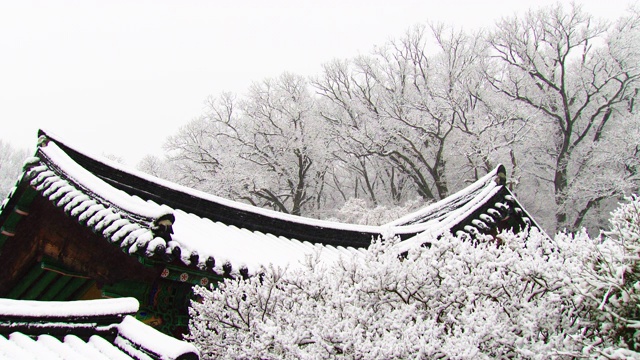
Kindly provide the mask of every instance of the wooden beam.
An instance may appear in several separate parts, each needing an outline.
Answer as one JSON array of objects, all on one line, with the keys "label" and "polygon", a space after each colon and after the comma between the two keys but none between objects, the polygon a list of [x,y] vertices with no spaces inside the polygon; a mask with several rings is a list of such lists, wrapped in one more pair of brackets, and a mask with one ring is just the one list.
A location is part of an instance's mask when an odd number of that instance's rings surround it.
[{"label": "wooden beam", "polygon": [[41,274],[37,280],[37,281],[33,283],[21,298],[25,300],[37,300],[39,297],[45,290],[48,287],[52,284],[58,276],[56,273],[47,271],[41,270]]},{"label": "wooden beam", "polygon": [[81,299],[86,292],[95,284],[95,282],[89,279],[90,280],[85,281],[85,283],[74,292],[68,300],[77,300]]},{"label": "wooden beam", "polygon": [[54,295],[53,301],[63,301],[72,300],[72,295],[81,287],[86,284],[90,280],[83,278],[72,278],[59,292],[55,297]]},{"label": "wooden beam", "polygon": [[50,301],[54,299],[66,285],[70,281],[74,278],[67,276],[62,276],[44,292],[40,298],[40,300],[45,301]]},{"label": "wooden beam", "polygon": [[136,257],[122,252],[119,246],[96,234],[45,200],[40,206],[42,213],[40,220],[42,243],[40,248],[42,256],[53,260],[59,266],[72,273],[89,277],[100,283],[107,284],[117,282],[124,279],[140,281],[149,283],[158,277],[162,269],[158,267],[150,268],[141,264]]},{"label": "wooden beam", "polygon": [[40,238],[38,237],[40,212],[36,211],[31,211],[29,216],[24,217],[16,226],[15,231],[15,236],[7,238],[1,249],[0,256],[0,290],[0,297],[8,297],[13,288],[23,283],[25,277],[36,263],[39,254]]},{"label": "wooden beam", "polygon": [[43,270],[38,266],[33,266],[29,271],[29,272],[24,275],[19,283],[14,287],[6,295],[7,298],[16,299],[21,299],[22,294],[34,284],[41,274]]}]

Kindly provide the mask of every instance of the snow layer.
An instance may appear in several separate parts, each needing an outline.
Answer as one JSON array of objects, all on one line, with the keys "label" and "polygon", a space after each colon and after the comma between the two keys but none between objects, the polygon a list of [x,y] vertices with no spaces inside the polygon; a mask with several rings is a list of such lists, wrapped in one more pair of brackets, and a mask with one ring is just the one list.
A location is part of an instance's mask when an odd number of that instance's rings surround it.
[{"label": "snow layer", "polygon": [[466,204],[470,201],[477,200],[483,200],[486,198],[482,192],[491,189],[501,187],[495,181],[500,164],[495,169],[479,179],[467,187],[441,200],[415,212],[402,217],[388,224],[388,226],[394,227],[418,223],[427,223],[445,218],[451,218],[451,211]]},{"label": "snow layer", "polygon": [[[33,170],[36,175],[32,182],[45,196],[76,218],[128,252],[142,254],[149,257],[165,252],[169,254],[180,254],[180,260],[187,265],[195,265],[202,269],[211,268],[211,261],[215,262],[214,271],[220,273],[230,270],[235,274],[244,269],[251,275],[272,264],[283,267],[301,265],[309,256],[316,256],[322,261],[334,261],[342,257],[358,256],[361,252],[356,249],[314,244],[307,242],[240,228],[202,218],[190,213],[150,201],[146,201],[117,189],[98,178],[76,163],[53,140],[39,150],[49,160],[46,166],[37,166]],[[399,245],[403,250],[418,245],[427,239],[449,230],[470,215],[494,196],[503,187],[494,181],[498,168],[464,189],[419,211],[382,226],[366,226],[323,221],[294,216],[235,202],[181,186],[122,166],[106,159],[91,157],[104,165],[185,194],[233,208],[298,224],[309,225],[309,231],[321,231],[328,229],[363,232],[389,237],[396,235],[422,234],[409,239]],[[126,211],[145,217],[157,218],[171,213],[175,218],[171,240],[154,237],[151,225],[133,224],[127,221]],[[53,174],[60,171],[70,178],[76,186]],[[94,194],[106,201],[101,203],[91,198]],[[468,232],[475,232],[477,227],[470,227]],[[103,206],[114,203],[114,207]]]},{"label": "snow layer", "polygon": [[199,354],[195,346],[189,343],[172,338],[150,327],[130,316],[126,316],[121,323],[117,326],[119,335],[138,347],[154,350],[152,351],[162,359],[175,359],[184,354],[190,353]]},{"label": "snow layer", "polygon": [[255,274],[269,264],[282,267],[301,265],[307,257],[319,255],[321,261],[335,261],[341,256],[346,257],[357,256],[361,251],[357,249],[315,244],[248,230],[201,218],[195,215],[179,210],[175,211],[176,220],[174,226],[173,240],[181,249],[181,257],[183,262],[188,263],[192,254],[197,253],[201,267],[210,256],[215,260],[215,271],[222,274],[224,264],[230,264],[235,272],[243,268],[247,269],[250,274]]},{"label": "snow layer", "polygon": [[362,232],[373,232],[378,233],[381,227],[355,224],[349,224],[308,218],[284,213],[272,210],[262,208],[239,202],[223,198],[190,188],[132,169],[98,155],[85,152],[71,146],[64,140],[48,131],[43,131],[49,138],[66,146],[107,166],[162,186],[174,190],[202,199],[218,203],[233,208],[242,210],[272,218],[285,220],[290,222],[325,228],[343,230]]},{"label": "snow layer", "polygon": [[138,301],[133,298],[126,298],[72,301],[48,301],[48,302],[24,300],[17,300],[0,298],[0,314],[7,316],[30,317],[59,317],[63,318],[74,317],[99,316],[123,314],[132,314],[137,312],[139,307]]},{"label": "snow layer", "polygon": [[[172,213],[169,208],[147,202],[137,197],[128,195],[123,191],[116,189],[104,181],[100,179],[83,168],[74,161],[53,142],[49,142],[46,146],[41,147],[39,151],[51,161],[67,176],[76,184],[85,189],[90,189],[92,193],[104,199],[121,209],[136,214],[152,219],[156,219]],[[44,194],[44,196],[49,196],[49,194]],[[52,186],[51,189],[57,189]]]},{"label": "snow layer", "polygon": [[[22,300],[0,299],[0,315],[21,317],[31,319],[10,324],[12,326],[27,326],[33,331],[40,328],[43,334],[29,336],[17,331],[4,336],[0,335],[0,359],[91,359],[95,360],[156,359],[175,359],[185,354],[198,354],[198,350],[191,344],[175,339],[148,326],[128,314],[136,313],[139,307],[138,302],[135,298],[120,298],[63,302],[30,301]],[[96,326],[95,317],[114,316],[118,323]],[[66,335],[61,339],[46,334],[47,329],[62,327]],[[86,341],[77,336],[75,331],[80,329],[84,333],[92,328],[95,333]],[[106,333],[117,335],[113,344],[100,335]],[[69,322],[55,320],[48,323],[47,319],[63,318]]]},{"label": "snow layer", "polygon": [[[54,353],[64,359],[83,359],[82,355],[76,351],[74,349],[69,343],[63,342],[52,336],[48,335],[39,335],[37,341],[37,342],[47,347]],[[118,351],[117,348],[113,350]]]}]

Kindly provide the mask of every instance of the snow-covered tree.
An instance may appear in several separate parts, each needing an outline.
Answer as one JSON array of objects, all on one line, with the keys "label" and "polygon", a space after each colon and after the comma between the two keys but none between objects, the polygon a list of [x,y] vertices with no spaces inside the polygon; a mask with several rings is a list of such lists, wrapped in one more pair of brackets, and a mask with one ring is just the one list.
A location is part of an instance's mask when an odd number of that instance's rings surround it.
[{"label": "snow-covered tree", "polygon": [[[640,47],[638,40],[640,27],[640,14],[635,13],[611,25],[598,21],[575,4],[566,10],[560,3],[551,7],[529,12],[524,16],[505,19],[498,24],[489,41],[495,65],[488,77],[495,89],[514,101],[528,116],[535,115],[535,121],[530,122],[539,138],[534,137],[526,150],[533,158],[531,174],[542,181],[541,191],[548,189],[555,199],[555,204],[546,207],[554,208],[556,227],[576,229],[581,226],[586,214],[599,206],[602,201],[631,191],[638,183],[637,173],[631,175],[620,162],[637,151],[637,147],[605,145],[613,129],[631,127],[638,123],[633,108],[638,92],[640,73],[639,61]],[[609,163],[610,156],[598,156],[603,150],[614,154],[615,162]]]},{"label": "snow-covered tree", "polygon": [[366,199],[368,203],[374,206],[389,204],[395,205],[405,201],[408,194],[415,191],[410,189],[411,179],[378,155],[378,149],[384,146],[385,135],[382,126],[383,120],[379,109],[379,89],[374,79],[370,76],[371,66],[375,66],[371,58],[363,56],[352,60],[337,60],[324,64],[322,74],[313,79],[312,84],[319,96],[318,105],[318,113],[326,123],[326,130],[332,145],[327,150],[331,152],[333,163],[327,183],[341,197],[342,202],[352,199]]},{"label": "snow-covered tree", "polygon": [[482,81],[480,64],[484,54],[481,38],[439,26],[426,27],[416,26],[408,31],[405,36],[375,49],[371,56],[361,56],[353,60],[350,68],[339,62],[325,66],[325,73],[315,83],[319,93],[331,102],[334,109],[323,114],[344,138],[348,151],[361,164],[356,164],[364,178],[366,174],[363,160],[376,156],[387,161],[386,169],[393,169],[411,181],[416,192],[426,200],[439,200],[448,195],[450,186],[446,172],[452,134],[465,122],[480,121],[479,112],[483,111],[482,101],[478,101],[477,93],[473,93],[478,82]]},{"label": "snow-covered tree", "polygon": [[315,109],[315,101],[310,92],[306,78],[292,74],[286,73],[275,79],[267,79],[251,87],[243,107],[244,115],[241,122],[234,129],[237,135],[234,139],[241,143],[241,152],[237,155],[251,165],[253,186],[252,193],[260,202],[265,203],[280,211],[300,215],[305,207],[314,207],[321,196],[327,167],[326,137],[322,120],[318,118]]},{"label": "snow-covered tree", "polygon": [[15,186],[22,171],[22,165],[29,154],[26,149],[19,149],[0,139],[0,201],[2,201],[8,194],[11,189]]},{"label": "snow-covered tree", "polygon": [[593,337],[588,345],[602,347],[605,354],[615,353],[617,348],[626,348],[636,351],[640,351],[640,286],[640,197],[632,196],[627,204],[620,206],[612,215],[610,222],[610,230],[606,232],[603,243],[598,246],[598,251],[591,253],[589,259],[589,265],[579,279],[578,286],[582,295],[591,308],[590,319],[595,325]]},{"label": "snow-covered tree", "polygon": [[205,358],[320,359],[329,358],[367,359],[434,358],[516,358],[531,359],[599,357],[608,358],[638,358],[637,329],[640,323],[638,274],[640,269],[640,200],[636,196],[612,215],[611,230],[601,239],[591,239],[586,232],[558,235],[553,239],[533,229],[530,233],[498,235],[498,239],[484,238],[471,241],[447,235],[436,238],[418,238],[406,253],[407,245],[391,239],[376,242],[360,257],[342,259],[337,263],[323,263],[310,256],[304,264],[292,264],[288,269],[268,268],[261,275],[247,279],[227,280],[214,289],[196,287],[195,292],[202,300],[192,303],[189,339],[198,346]]},{"label": "snow-covered tree", "polygon": [[218,96],[207,99],[207,113],[190,121],[179,129],[178,133],[168,138],[164,146],[167,151],[167,165],[172,171],[172,179],[184,185],[192,187],[218,195],[238,200],[246,194],[243,184],[238,178],[242,167],[236,168],[234,166],[238,160],[238,144],[233,140],[234,134],[232,128],[226,124],[235,124],[241,113],[236,95],[231,93],[223,93]]},{"label": "snow-covered tree", "polygon": [[354,174],[356,179],[351,185],[361,185],[364,196],[373,206],[398,205],[417,194],[427,201],[438,200],[482,175],[483,170],[490,171],[499,163],[510,162],[515,149],[526,132],[526,121],[501,97],[492,92],[484,76],[487,52],[482,33],[470,34],[441,25],[411,27],[405,36],[377,48],[368,56],[360,56],[349,61],[336,60],[325,65],[321,76],[315,77],[313,84],[321,98],[320,114],[327,120],[331,138],[337,145],[334,149],[334,157]]},{"label": "snow-covered tree", "polygon": [[207,114],[190,122],[176,135],[171,137],[166,145],[172,161],[182,177],[181,182],[220,195],[289,213],[299,215],[306,209],[317,207],[321,199],[327,166],[328,153],[323,123],[317,116],[314,99],[311,95],[305,78],[288,72],[278,77],[254,83],[245,96],[239,99],[229,93],[210,100]]},{"label": "snow-covered tree", "polygon": [[425,206],[424,201],[420,198],[416,198],[412,201],[408,201],[400,205],[390,206],[379,205],[372,208],[366,200],[354,197],[346,201],[343,206],[333,213],[329,220],[352,224],[375,225],[379,225],[386,224],[416,210]]},{"label": "snow-covered tree", "polygon": [[286,212],[326,218],[339,216],[334,213],[351,199],[363,199],[370,209],[404,206],[418,195],[426,202],[439,200],[474,180],[500,163],[508,165],[511,189],[547,230],[563,229],[575,230],[587,223],[594,234],[606,226],[607,215],[622,196],[638,191],[640,184],[640,126],[637,103],[640,86],[640,11],[633,12],[610,24],[597,21],[578,6],[565,7],[559,4],[501,20],[493,29],[473,34],[439,25],[412,27],[401,37],[375,47],[369,54],[331,61],[311,80],[290,74],[258,82],[239,97],[223,94],[210,101],[205,114],[186,125],[166,142],[173,176],[181,183],[220,195]]}]

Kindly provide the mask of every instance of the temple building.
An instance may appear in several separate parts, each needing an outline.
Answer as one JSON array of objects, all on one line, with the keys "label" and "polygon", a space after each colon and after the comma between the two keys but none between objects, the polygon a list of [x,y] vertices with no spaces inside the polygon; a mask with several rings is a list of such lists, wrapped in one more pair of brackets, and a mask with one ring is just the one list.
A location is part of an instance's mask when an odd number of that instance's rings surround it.
[{"label": "temple building", "polygon": [[305,218],[276,212],[221,198],[150,176],[99,157],[91,156],[54,135],[40,131],[36,155],[26,162],[23,175],[0,208],[0,297],[19,300],[66,301],[130,297],[137,299],[140,305],[135,314],[136,319],[178,339],[187,332],[189,302],[192,298],[191,286],[213,284],[227,277],[250,277],[271,264],[278,266],[298,266],[307,256],[316,255],[323,261],[335,261],[341,257],[359,256],[375,238],[400,237],[399,250],[421,245],[439,234],[449,231],[459,236],[496,235],[503,229],[518,231],[535,224],[507,187],[505,167],[500,166],[459,192],[388,224],[377,226],[354,225]]}]

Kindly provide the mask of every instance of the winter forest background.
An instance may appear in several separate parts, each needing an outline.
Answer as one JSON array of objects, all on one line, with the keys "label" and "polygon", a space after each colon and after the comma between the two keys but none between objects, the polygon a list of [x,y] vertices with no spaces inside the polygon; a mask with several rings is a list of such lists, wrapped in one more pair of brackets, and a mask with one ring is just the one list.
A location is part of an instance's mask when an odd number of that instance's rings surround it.
[{"label": "winter forest background", "polygon": [[[509,186],[543,228],[551,233],[561,229],[575,230],[584,226],[594,231],[605,226],[608,215],[623,195],[639,191],[640,125],[637,108],[640,40],[637,33],[640,20],[637,8],[613,23],[603,22],[579,8],[559,5],[500,20],[493,28],[471,33],[440,24],[418,25],[409,28],[404,36],[373,48],[369,54],[325,63],[322,72],[308,78],[292,73],[257,81],[243,94],[221,93],[207,99],[207,112],[189,122],[165,142],[166,156],[147,155],[137,166],[142,171],[221,196],[293,214],[340,221],[373,224],[385,222],[455,192],[501,163],[508,168]],[[0,172],[3,195],[14,184],[24,153],[2,143]]]},{"label": "winter forest background", "polygon": [[557,229],[600,228],[623,193],[637,192],[639,181],[640,124],[634,104],[638,96],[639,56],[639,12],[634,12],[612,24],[604,23],[578,9],[559,6],[500,21],[494,28],[478,33],[467,33],[438,24],[410,27],[405,36],[374,48],[370,54],[326,63],[321,74],[307,78],[290,73],[256,82],[243,96],[225,93],[209,98],[207,112],[187,124],[166,142],[167,158],[147,157],[139,166],[144,171],[222,196],[294,214],[353,222],[382,222],[432,201],[437,201],[462,188],[502,162],[510,170],[509,185],[542,226],[552,233]]},{"label": "winter forest background", "polygon": [[[430,244],[398,257],[395,239],[374,243],[362,256],[329,265],[311,259],[295,269],[267,268],[261,276],[225,281],[217,289],[195,288],[202,301],[193,303],[189,339],[198,345],[205,358],[580,358],[640,358],[640,200],[637,196],[640,184],[640,119],[638,115],[640,80],[640,8],[613,22],[605,22],[575,6],[556,5],[501,20],[491,28],[472,33],[440,24],[414,25],[401,37],[375,47],[369,54],[328,62],[320,73],[307,77],[291,73],[257,81],[243,94],[221,93],[207,99],[207,110],[166,140],[164,156],[147,155],[137,166],[142,171],[227,198],[298,215],[355,223],[381,224],[454,193],[502,163],[508,168],[508,186],[548,234],[559,233],[552,238],[534,228],[528,233],[499,235],[500,247],[493,240],[463,241],[450,235],[422,240]],[[27,153],[0,141],[0,195],[5,195],[14,184]]]}]

